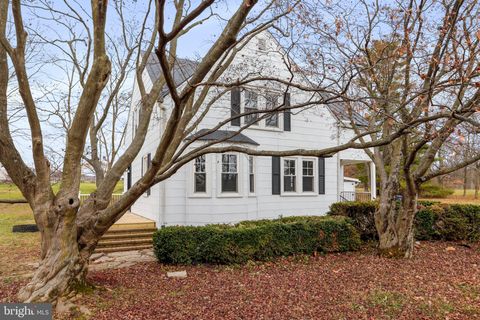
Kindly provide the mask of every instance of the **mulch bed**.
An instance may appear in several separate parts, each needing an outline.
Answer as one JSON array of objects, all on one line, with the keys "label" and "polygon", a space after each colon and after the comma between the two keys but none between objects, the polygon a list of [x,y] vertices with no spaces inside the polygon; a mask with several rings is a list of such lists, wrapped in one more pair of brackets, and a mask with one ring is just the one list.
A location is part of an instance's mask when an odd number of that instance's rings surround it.
[{"label": "mulch bed", "polygon": [[[372,250],[354,253],[321,255],[314,257],[301,256],[282,259],[272,262],[230,267],[222,266],[204,266],[182,267],[166,266],[153,262],[139,264],[129,268],[91,272],[90,279],[99,289],[87,294],[80,301],[92,311],[92,319],[409,319],[480,319],[480,245],[466,247],[452,243],[438,242],[422,242],[418,247],[412,260],[387,259],[376,256]],[[15,291],[12,284],[0,284],[0,301],[10,300]],[[184,279],[166,278],[166,271],[187,270],[188,277]]]}]

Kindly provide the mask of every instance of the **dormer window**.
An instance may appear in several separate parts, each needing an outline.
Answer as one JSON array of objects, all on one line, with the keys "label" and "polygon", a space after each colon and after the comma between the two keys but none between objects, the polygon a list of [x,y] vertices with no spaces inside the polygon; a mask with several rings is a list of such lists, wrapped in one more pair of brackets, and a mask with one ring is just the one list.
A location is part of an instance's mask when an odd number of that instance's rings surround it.
[{"label": "dormer window", "polygon": [[266,39],[258,39],[258,50],[261,51],[266,51]]}]

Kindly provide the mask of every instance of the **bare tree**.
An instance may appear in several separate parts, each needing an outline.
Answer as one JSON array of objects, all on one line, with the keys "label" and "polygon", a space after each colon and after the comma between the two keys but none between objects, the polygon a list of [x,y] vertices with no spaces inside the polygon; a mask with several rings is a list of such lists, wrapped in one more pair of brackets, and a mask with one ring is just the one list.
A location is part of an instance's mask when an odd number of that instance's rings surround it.
[{"label": "bare tree", "polygon": [[[421,117],[431,117],[432,121],[412,129],[396,141],[367,152],[376,165],[380,181],[380,204],[375,216],[380,252],[386,256],[411,257],[413,250],[413,222],[417,208],[417,199],[420,185],[433,178],[457,170],[474,162],[480,158],[478,153],[451,167],[432,170],[437,154],[458,126],[470,119],[477,110],[480,97],[479,80],[479,44],[480,40],[478,16],[480,8],[477,1],[413,1],[383,5],[378,2],[371,3],[361,0],[350,6],[342,2],[336,4],[305,6],[301,16],[308,29],[315,31],[310,36],[307,49],[311,57],[318,49],[318,43],[329,43],[330,52],[319,52],[323,60],[340,67],[355,70],[357,77],[348,93],[349,103],[369,120],[368,130],[375,132],[368,137],[370,141],[380,140],[405,123]],[[358,133],[361,129],[351,120],[351,125]],[[325,20],[332,21],[331,27],[325,24]],[[405,181],[405,188],[401,188],[401,181]],[[317,19],[322,14],[325,19]]]},{"label": "bare tree", "polygon": [[[88,11],[74,2],[64,1],[64,8],[62,12],[52,5],[48,10],[49,14],[66,16],[84,29],[81,37],[74,33],[66,42],[60,34],[57,39],[45,39],[44,43],[54,47],[68,57],[68,62],[74,64],[72,83],[79,83],[65,88],[79,88],[74,102],[60,105],[72,109],[60,123],[66,130],[61,185],[57,195],[52,191],[50,175],[51,167],[46,155],[45,134],[40,115],[44,105],[34,98],[28,66],[25,62],[27,31],[25,27],[20,0],[11,0],[11,9],[8,0],[0,0],[0,27],[0,160],[30,205],[41,234],[41,262],[32,279],[19,293],[19,299],[26,301],[56,301],[62,297],[68,297],[79,285],[83,285],[88,268],[88,261],[100,238],[148,188],[168,178],[184,165],[200,155],[232,151],[261,156],[281,156],[296,155],[327,156],[348,148],[368,148],[386,145],[428,121],[445,117],[445,113],[407,119],[381,137],[365,142],[362,138],[379,131],[378,128],[360,132],[346,143],[328,148],[313,150],[296,149],[278,152],[251,149],[223,143],[249,127],[244,125],[230,136],[195,147],[191,143],[202,136],[220,129],[232,120],[254,115],[260,120],[286,110],[301,110],[333,103],[349,101],[344,95],[351,82],[352,72],[346,72],[341,75],[342,80],[332,85],[329,80],[312,82],[304,72],[301,78],[295,75],[301,68],[284,55],[290,74],[284,77],[254,72],[238,76],[228,70],[239,51],[257,34],[280,25],[275,23],[295,10],[301,1],[293,3],[274,0],[260,4],[253,0],[244,0],[234,8],[230,16],[223,18],[223,27],[205,55],[201,57],[185,85],[177,87],[172,72],[177,56],[178,41],[193,28],[217,15],[213,0],[205,0],[196,5],[185,0],[174,1],[171,8],[175,14],[172,22],[166,22],[167,3],[161,0],[147,3],[146,12],[133,35],[133,42],[125,41],[121,51],[128,55],[118,60],[109,54],[108,46],[118,42],[110,42],[106,30],[109,6],[106,1],[93,1]],[[133,59],[140,96],[138,126],[134,136],[121,153],[111,157],[112,163],[100,170],[95,169],[97,176],[97,189],[82,205],[78,199],[82,160],[86,157],[93,163],[99,160],[99,140],[103,139],[101,131],[110,112],[116,105],[122,83],[123,66],[125,61]],[[286,92],[295,90],[306,95],[305,102],[289,105],[285,99],[277,106],[269,110],[250,111],[228,116],[210,129],[190,140],[186,140],[197,128],[216,100],[236,87],[264,81],[275,82]],[[127,168],[138,155],[144,143],[155,106],[165,87],[174,106],[166,114],[166,123],[153,155],[151,165],[141,178],[113,205],[109,205],[113,190]],[[13,142],[7,114],[9,103],[6,94],[8,87],[8,60],[13,65],[18,85],[18,91],[25,108],[30,129],[35,173],[25,164]],[[158,58],[163,74],[151,84],[146,84],[142,76],[149,58],[153,54]],[[69,40],[80,38],[86,43],[84,54],[80,57],[76,41]],[[40,9],[30,4],[27,8],[37,13],[43,11],[51,2],[44,2]],[[12,38],[5,33],[8,21],[12,21],[15,32]],[[86,156],[85,150],[89,140],[91,149]],[[71,96],[67,89],[64,95],[67,100]],[[63,20],[49,19],[65,25]],[[112,78],[114,71],[121,70]]]}]

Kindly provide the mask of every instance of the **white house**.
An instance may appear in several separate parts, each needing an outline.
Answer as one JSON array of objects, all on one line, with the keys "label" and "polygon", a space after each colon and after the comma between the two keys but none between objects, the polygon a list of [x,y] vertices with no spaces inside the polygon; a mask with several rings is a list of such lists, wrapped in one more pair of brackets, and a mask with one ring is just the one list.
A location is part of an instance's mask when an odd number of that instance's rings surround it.
[{"label": "white house", "polygon": [[5,182],[10,181],[10,179],[8,173],[7,173],[5,168],[1,165],[0,166],[0,182]]},{"label": "white house", "polygon": [[356,189],[356,188],[361,181],[360,180],[355,178],[349,177],[344,176],[344,182],[343,191],[346,192],[350,192],[355,193]]},{"label": "white house", "polygon": [[[325,214],[331,204],[339,200],[344,188],[343,166],[363,162],[369,162],[373,175],[376,169],[363,150],[346,150],[328,158],[294,156],[282,158],[278,157],[254,157],[238,153],[218,154],[207,154],[184,166],[168,179],[154,186],[131,207],[131,212],[155,221],[157,226],[170,225],[201,225],[215,223],[230,223],[253,219],[276,218],[280,216]],[[300,148],[309,149],[319,149],[337,145],[348,140],[353,134],[347,125],[347,118],[342,106],[332,105],[328,107],[319,106],[278,113],[258,122],[222,144],[237,144],[260,150],[282,151]],[[242,125],[257,118],[247,117],[230,122],[218,131],[204,135],[206,131],[239,111],[268,108],[283,101],[296,105],[309,99],[311,95],[292,88],[284,96],[285,88],[275,83],[265,81],[232,90],[215,101],[194,132],[184,143],[191,143],[187,150],[213,140],[218,140],[239,129]],[[226,79],[237,79],[239,72],[266,75],[289,79],[291,75],[284,63],[285,53],[279,44],[269,32],[263,32],[247,43],[237,55],[222,77]],[[165,91],[152,116],[149,131],[142,149],[124,178],[126,190],[141,177],[143,168],[147,168],[160,138],[172,105],[169,93]],[[187,59],[178,59],[174,71],[174,79],[179,87],[183,87],[197,64]],[[139,92],[136,85],[133,90],[132,107],[130,112],[126,137],[127,146],[134,134],[138,123]],[[162,71],[156,59],[152,54],[143,77],[148,88]],[[220,89],[212,89],[209,95],[217,96]],[[295,81],[305,81],[300,76],[296,75]],[[357,120],[360,124],[366,120],[358,116]],[[375,195],[374,182],[371,187]]]}]

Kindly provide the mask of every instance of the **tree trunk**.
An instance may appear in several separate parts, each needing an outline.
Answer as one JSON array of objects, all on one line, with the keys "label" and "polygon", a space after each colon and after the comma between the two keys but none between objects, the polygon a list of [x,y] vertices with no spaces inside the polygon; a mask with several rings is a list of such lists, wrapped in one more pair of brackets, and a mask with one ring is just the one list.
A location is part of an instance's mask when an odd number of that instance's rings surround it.
[{"label": "tree trunk", "polygon": [[379,207],[375,214],[375,222],[379,237],[379,252],[381,256],[400,258],[411,258],[413,254],[414,236],[414,232],[413,223],[416,212],[416,197],[406,194],[403,195],[403,199],[395,199],[399,193],[398,188],[388,187],[381,191]]},{"label": "tree trunk", "polygon": [[477,199],[478,199],[479,190],[480,188],[480,163],[477,162],[475,166],[474,172],[475,180],[475,189],[474,198]]},{"label": "tree trunk", "polygon": [[467,182],[468,174],[467,167],[464,167],[463,174],[464,174],[463,189],[463,196],[466,197],[467,193],[467,184],[468,180]]},{"label": "tree trunk", "polygon": [[64,298],[68,299],[72,297],[78,289],[84,287],[86,283],[86,276],[88,268],[88,260],[93,250],[89,252],[80,252],[77,237],[77,227],[75,221],[76,214],[69,208],[66,210],[61,210],[61,206],[58,206],[55,211],[53,205],[46,214],[50,221],[47,224],[37,221],[41,235],[41,243],[42,251],[40,264],[33,277],[27,285],[20,290],[18,297],[20,301],[29,302],[51,302],[56,303],[58,299]]}]

